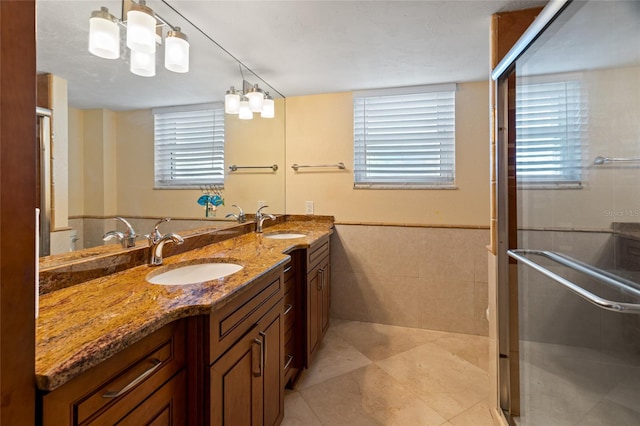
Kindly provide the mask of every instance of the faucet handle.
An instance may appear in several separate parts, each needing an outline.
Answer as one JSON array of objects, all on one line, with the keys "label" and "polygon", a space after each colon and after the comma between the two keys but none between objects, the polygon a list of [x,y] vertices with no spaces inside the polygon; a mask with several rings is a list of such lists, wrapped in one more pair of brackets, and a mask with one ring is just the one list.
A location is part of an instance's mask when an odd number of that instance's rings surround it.
[{"label": "faucet handle", "polygon": [[123,217],[117,216],[113,218],[114,220],[122,222],[127,228],[127,233],[124,235],[127,237],[137,237],[137,235],[131,224],[125,219]]},{"label": "faucet handle", "polygon": [[237,205],[233,204],[232,206],[237,208],[239,211],[238,216],[237,214],[237,219],[239,223],[243,223],[246,221],[246,217],[245,213],[241,207]]},{"label": "faucet handle", "polygon": [[256,214],[261,213],[262,210],[269,207],[268,205],[264,205],[262,206],[258,209]]}]

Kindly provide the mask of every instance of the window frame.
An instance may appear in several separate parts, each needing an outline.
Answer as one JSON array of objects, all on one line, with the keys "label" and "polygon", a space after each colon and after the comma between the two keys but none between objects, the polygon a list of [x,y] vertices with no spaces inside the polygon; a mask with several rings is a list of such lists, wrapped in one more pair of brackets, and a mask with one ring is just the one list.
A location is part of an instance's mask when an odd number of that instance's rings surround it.
[{"label": "window frame", "polygon": [[[354,189],[457,189],[455,172],[456,158],[456,103],[457,83],[443,84],[358,91],[353,92],[353,121],[354,127],[353,131],[354,151]],[[450,150],[450,155],[445,165],[450,170],[443,170],[450,173],[450,177],[431,179],[418,178],[402,180],[389,179],[388,181],[372,178],[365,178],[362,174],[371,173],[365,166],[359,163],[367,161],[365,151],[367,147],[366,134],[366,127],[365,118],[357,108],[363,108],[358,105],[359,100],[369,98],[395,97],[405,95],[433,94],[436,93],[448,93],[448,102],[452,102],[447,112],[427,113],[424,117],[435,117],[439,114],[451,114],[454,123],[443,124],[441,121],[436,124],[436,132],[448,127],[450,135],[447,139],[450,143],[438,145],[444,147],[444,151]],[[361,124],[357,121],[362,118]],[[438,104],[439,108],[444,104]],[[401,178],[401,174],[396,175]]]}]

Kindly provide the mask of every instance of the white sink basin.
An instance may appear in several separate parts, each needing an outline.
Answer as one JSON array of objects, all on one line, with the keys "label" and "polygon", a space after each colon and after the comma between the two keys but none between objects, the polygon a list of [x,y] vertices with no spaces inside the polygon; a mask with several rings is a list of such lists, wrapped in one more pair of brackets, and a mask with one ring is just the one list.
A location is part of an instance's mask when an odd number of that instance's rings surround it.
[{"label": "white sink basin", "polygon": [[195,284],[222,278],[230,275],[243,269],[243,266],[232,263],[198,263],[175,267],[168,266],[166,272],[161,272],[155,271],[150,273],[146,276],[146,280],[151,284],[170,285],[182,285]]},{"label": "white sink basin", "polygon": [[267,238],[276,239],[292,239],[306,237],[306,235],[305,234],[293,233],[275,233],[273,234],[265,234],[266,239]]}]

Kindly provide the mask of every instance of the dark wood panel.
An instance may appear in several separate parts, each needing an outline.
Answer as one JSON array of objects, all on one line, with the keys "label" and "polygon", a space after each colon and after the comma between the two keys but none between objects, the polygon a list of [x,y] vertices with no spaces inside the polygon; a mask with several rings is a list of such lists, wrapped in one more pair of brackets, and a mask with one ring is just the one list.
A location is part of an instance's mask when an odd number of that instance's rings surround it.
[{"label": "dark wood panel", "polygon": [[35,0],[8,1],[2,0],[0,4],[0,344],[0,425],[29,425],[35,422],[35,311],[35,166],[36,162],[35,123],[36,94],[35,89]]}]

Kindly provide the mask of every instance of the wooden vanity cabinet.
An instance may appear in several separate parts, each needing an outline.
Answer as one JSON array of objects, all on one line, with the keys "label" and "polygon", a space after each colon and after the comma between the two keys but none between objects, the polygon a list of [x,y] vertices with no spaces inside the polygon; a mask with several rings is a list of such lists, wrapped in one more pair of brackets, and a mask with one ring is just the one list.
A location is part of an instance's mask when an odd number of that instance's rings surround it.
[{"label": "wooden vanity cabinet", "polygon": [[305,349],[305,325],[306,321],[305,314],[306,310],[304,281],[305,277],[306,250],[299,249],[289,253],[292,261],[285,267],[284,274],[284,379],[285,386],[292,388],[300,372],[304,369],[306,356]]},{"label": "wooden vanity cabinet", "polygon": [[165,326],[68,382],[59,388],[41,395],[41,412],[39,422],[45,426],[70,425],[147,424],[187,425],[187,413],[186,406],[187,394],[186,369],[187,350],[186,339],[186,320],[180,320]]},{"label": "wooden vanity cabinet", "polygon": [[247,295],[212,312],[209,323],[210,381],[210,402],[209,409],[211,425],[242,426],[271,426],[280,424],[284,415],[284,338],[282,268],[265,276],[260,283],[256,283],[251,294]]},{"label": "wooden vanity cabinet", "polygon": [[330,246],[329,235],[309,247],[307,251],[306,303],[306,366],[308,367],[311,363],[329,326],[329,318],[331,294]]}]

